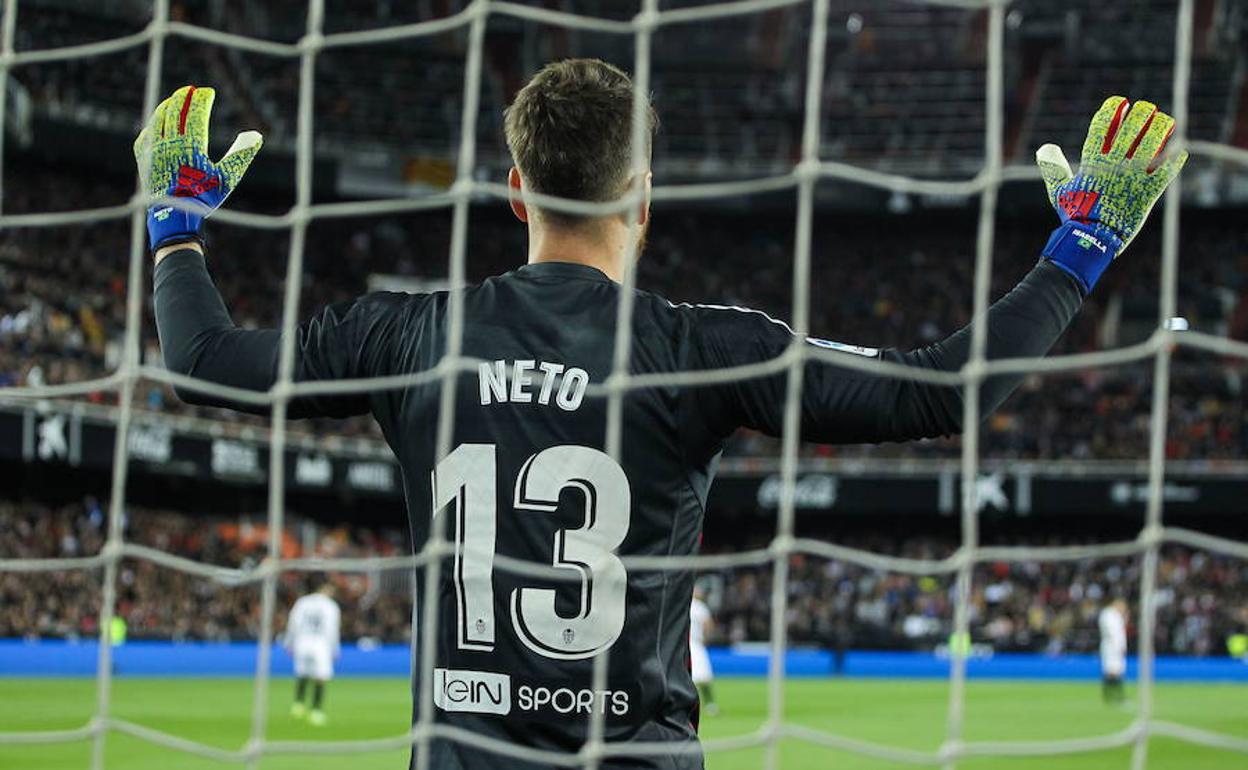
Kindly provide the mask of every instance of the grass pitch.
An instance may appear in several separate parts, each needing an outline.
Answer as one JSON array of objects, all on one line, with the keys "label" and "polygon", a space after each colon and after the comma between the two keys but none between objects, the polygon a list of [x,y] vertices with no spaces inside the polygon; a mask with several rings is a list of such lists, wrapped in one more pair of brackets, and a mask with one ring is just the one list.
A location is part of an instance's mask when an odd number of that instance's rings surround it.
[{"label": "grass pitch", "polygon": [[[943,740],[947,689],[945,681],[800,679],[788,682],[786,718],[791,722],[898,747],[933,751]],[[1126,727],[1134,711],[1101,704],[1097,683],[977,682],[968,684],[966,736],[968,740],[1040,740],[1104,734]],[[114,716],[222,748],[238,749],[248,737],[252,687],[251,679],[119,678],[113,685]],[[330,726],[317,729],[289,718],[290,680],[273,681],[268,738],[328,740],[384,737],[405,731],[410,708],[406,680],[347,678],[333,682],[326,697]],[[78,728],[90,717],[95,701],[94,682],[88,679],[0,678],[0,732]],[[1228,684],[1162,684],[1156,689],[1156,711],[1159,718],[1248,738],[1248,687]],[[703,736],[720,737],[753,732],[763,723],[767,712],[766,682],[761,679],[723,679],[716,683],[722,714],[704,720]],[[114,731],[107,736],[106,767],[117,770],[225,770],[229,765],[162,748]],[[974,758],[958,764],[972,770],[1095,770],[1130,767],[1129,748],[1077,755],[1028,759]],[[1157,738],[1150,742],[1148,767],[1154,770],[1227,770],[1248,768],[1248,757]],[[0,746],[0,768],[7,770],[81,770],[89,765],[89,742],[56,745]],[[369,755],[290,755],[265,757],[260,765],[265,770],[399,770],[406,767],[406,750]],[[794,770],[880,770],[907,767],[787,739],[781,746],[782,767]],[[708,755],[709,770],[742,770],[764,766],[762,748]]]}]

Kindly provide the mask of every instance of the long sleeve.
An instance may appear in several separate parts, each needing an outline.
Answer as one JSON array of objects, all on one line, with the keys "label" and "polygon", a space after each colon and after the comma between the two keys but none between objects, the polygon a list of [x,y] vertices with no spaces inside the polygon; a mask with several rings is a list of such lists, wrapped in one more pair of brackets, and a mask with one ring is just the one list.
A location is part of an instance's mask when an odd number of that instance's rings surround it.
[{"label": "long sleeve", "polygon": [[303,605],[298,599],[292,607],[287,617],[283,638],[283,643],[288,647],[293,647],[299,626],[300,622],[300,616]]},{"label": "long sleeve", "polygon": [[333,652],[336,657],[341,653],[341,610],[337,604],[332,604],[330,638],[332,641]]},{"label": "long sleeve", "polygon": [[[962,387],[935,385],[848,369],[824,360],[812,360],[805,367],[802,394],[802,438],[823,443],[860,443],[909,440],[953,434],[962,430],[963,396]],[[988,314],[987,358],[1042,356],[1048,352],[1076,314],[1082,302],[1082,290],[1066,272],[1047,262],[1041,262],[1010,292],[992,305]],[[760,313],[731,308],[698,307],[695,325],[695,368],[721,368],[771,359],[783,353],[793,340],[790,328]],[[775,436],[781,432],[786,389],[786,373],[729,383],[698,396],[698,406],[712,433],[723,436],[742,425]],[[808,344],[840,351],[842,355],[862,355],[927,370],[956,371],[969,359],[972,325],[937,343],[908,353],[850,346],[809,337]],[[985,417],[998,407],[1022,381],[1024,375],[998,375],[985,380],[980,391],[982,413]]]},{"label": "long sleeve", "polygon": [[[277,380],[281,333],[277,330],[244,330],[236,327],[207,271],[203,255],[188,249],[168,255],[154,269],[154,309],[165,365],[169,370],[213,383],[261,392],[269,389]],[[330,305],[296,329],[294,381],[362,378],[390,374],[395,365],[395,353],[402,330],[405,309],[417,297],[402,294],[374,293],[349,302]],[[367,393],[306,397],[291,400],[290,417],[326,416],[341,417],[368,413],[370,405]],[[188,403],[232,408],[241,411],[264,413],[268,409],[178,388],[177,396]]]}]

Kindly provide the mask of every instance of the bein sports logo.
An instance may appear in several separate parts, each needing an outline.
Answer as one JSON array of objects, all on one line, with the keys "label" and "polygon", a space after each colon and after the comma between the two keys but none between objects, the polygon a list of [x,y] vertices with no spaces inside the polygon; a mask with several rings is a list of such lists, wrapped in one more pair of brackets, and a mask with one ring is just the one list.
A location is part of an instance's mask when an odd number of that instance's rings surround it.
[{"label": "bein sports logo", "polygon": [[455,670],[436,668],[434,672],[434,704],[443,711],[507,715],[511,710],[510,676],[503,674],[466,670]]}]

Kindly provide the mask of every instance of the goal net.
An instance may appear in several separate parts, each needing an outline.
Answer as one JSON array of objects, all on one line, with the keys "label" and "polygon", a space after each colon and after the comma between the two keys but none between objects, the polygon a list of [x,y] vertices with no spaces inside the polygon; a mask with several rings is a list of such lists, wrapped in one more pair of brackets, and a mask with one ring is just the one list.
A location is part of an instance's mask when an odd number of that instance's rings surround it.
[{"label": "goal net", "polygon": [[[1170,362],[1177,345],[1235,358],[1248,358],[1248,344],[1194,331],[1179,333],[1164,322],[1175,315],[1181,178],[1173,184],[1162,207],[1162,266],[1157,327],[1144,342],[1124,348],[1041,359],[986,360],[986,325],[975,325],[969,362],[957,373],[923,372],[801,344],[809,329],[812,221],[818,182],[839,179],[899,193],[979,197],[973,311],[984,318],[990,301],[995,214],[1002,182],[1032,177],[1032,170],[1004,165],[1004,32],[1010,5],[1006,0],[942,0],[933,4],[978,9],[986,15],[985,135],[982,168],[971,179],[936,181],[883,173],[821,158],[820,134],[830,0],[744,0],[661,10],[658,0],[640,0],[640,11],[628,19],[597,18],[502,0],[478,0],[448,18],[364,31],[325,33],[325,0],[308,0],[305,34],[293,44],[249,37],[172,20],[169,0],[154,0],[150,25],[127,37],[49,49],[15,50],[18,0],[4,0],[0,36],[0,125],[11,69],[23,65],[80,59],[131,49],[148,51],[144,115],[158,104],[166,44],[188,39],[299,63],[295,204],[286,214],[273,216],[222,210],[217,219],[240,226],[290,230],[285,290],[278,385],[260,395],[185,378],[143,362],[140,340],[146,249],[145,202],[138,193],[125,205],[81,211],[0,216],[0,228],[46,228],[129,217],[132,226],[124,344],[119,367],[106,378],[64,385],[9,388],[4,398],[52,399],[108,390],[119,395],[107,542],[97,556],[0,561],[0,571],[103,570],[95,716],[79,729],[0,733],[0,745],[91,741],[91,768],[100,769],[109,733],[124,733],[165,747],[225,762],[254,765],[265,755],[284,753],[350,754],[414,746],[418,768],[426,770],[431,739],[470,742],[501,755],[555,766],[595,768],[610,757],[678,752],[671,744],[607,743],[601,712],[591,715],[589,739],[576,754],[558,754],[483,738],[433,722],[434,644],[423,645],[419,719],[407,732],[383,739],[303,742],[268,740],[266,729],[278,578],[283,571],[359,571],[378,567],[358,560],[282,559],[281,542],[286,496],[287,407],[294,396],[396,389],[440,381],[443,398],[436,438],[440,458],[451,450],[453,382],[479,362],[463,355],[463,295],[450,292],[447,353],[435,370],[372,380],[293,383],[295,329],[309,224],[321,217],[359,217],[441,207],[452,209],[449,285],[463,287],[470,204],[475,197],[506,198],[507,187],[474,178],[485,33],[492,18],[506,17],[630,39],[634,50],[634,167],[644,172],[645,99],[652,86],[652,44],[657,29],[750,15],[787,6],[807,6],[810,18],[799,159],[786,174],[744,181],[655,187],[654,200],[706,200],[774,190],[793,190],[797,200],[792,296],[793,345],[781,356],[761,364],[707,373],[631,376],[628,366],[632,329],[634,270],[626,272],[616,331],[613,373],[587,393],[607,400],[606,452],[619,459],[623,397],[632,389],[690,385],[788,371],[777,525],[768,549],[744,554],[632,560],[648,569],[684,570],[770,562],[772,566],[767,720],[757,732],[702,743],[711,764],[718,752],[762,747],[766,768],[779,766],[781,740],[794,740],[900,763],[953,767],[965,757],[1055,755],[1131,746],[1133,770],[1147,767],[1149,738],[1157,735],[1248,755],[1248,740],[1161,720],[1154,715],[1154,591],[1160,546],[1173,542],[1248,558],[1248,545],[1163,524],[1163,487]],[[1152,360],[1154,364],[1146,520],[1135,540],[1078,547],[982,547],[979,542],[977,484],[961,485],[961,545],[949,559],[896,558],[796,537],[794,486],[798,471],[799,411],[804,361],[832,357],[844,368],[965,388],[963,425],[980,425],[978,390],[986,377],[1004,373],[1050,373]],[[965,739],[966,656],[951,654],[945,739],[935,751],[916,751],[815,729],[786,720],[784,668],[790,556],[803,553],[908,574],[950,576],[955,585],[954,638],[967,638],[973,568],[987,561],[1063,560],[1142,555],[1139,619],[1139,709],[1131,725],[1115,734],[1050,741],[972,741]],[[262,609],[249,740],[235,751],[203,744],[111,715],[112,649],[107,638],[117,599],[118,565],[125,558],[140,559],[230,585],[260,584]],[[135,387],[144,380],[272,407],[268,503],[268,558],[256,567],[232,569],[197,562],[125,541],[123,529]],[[329,49],[378,45],[449,32],[467,30],[461,128],[453,184],[445,192],[418,198],[325,204],[313,202],[314,102],[317,57]],[[1174,21],[1173,112],[1178,128],[1171,145],[1214,160],[1248,166],[1248,150],[1186,139],[1195,0],[1180,0]],[[435,588],[448,546],[436,526],[428,542],[411,557],[387,560],[386,566],[427,570],[426,591]],[[583,213],[637,211],[640,186],[618,203],[596,204],[538,197],[541,206]],[[961,478],[976,479],[981,465],[978,430],[962,436]],[[418,622],[431,639],[438,634],[435,602],[417,601]],[[605,690],[608,649],[594,659],[594,690]]]}]

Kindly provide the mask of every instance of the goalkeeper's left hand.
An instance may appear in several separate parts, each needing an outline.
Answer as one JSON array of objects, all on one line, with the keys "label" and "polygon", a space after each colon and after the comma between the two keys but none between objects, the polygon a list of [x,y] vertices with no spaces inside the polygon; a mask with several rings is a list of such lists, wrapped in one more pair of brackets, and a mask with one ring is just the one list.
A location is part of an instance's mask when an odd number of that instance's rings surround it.
[{"label": "goalkeeper's left hand", "polygon": [[183,86],[160,104],[134,143],[134,151],[143,188],[151,200],[147,220],[151,249],[186,241],[202,242],[202,221],[219,207],[236,187],[262,145],[262,135],[254,130],[240,133],[221,161],[213,162],[208,157],[208,126],[216,91],[206,87]]},{"label": "goalkeeper's left hand", "polygon": [[1035,153],[1050,200],[1062,222],[1045,247],[1044,256],[1075,277],[1086,290],[1090,290],[1110,262],[1125,249],[1138,232],[1157,200],[1182,168],[1189,154],[1185,151],[1163,160],[1162,154],[1174,128],[1174,120],[1144,100],[1131,105],[1125,97],[1115,95],[1106,100],[1093,118],[1083,147],[1079,173],[1074,175],[1060,147],[1046,143]]}]

